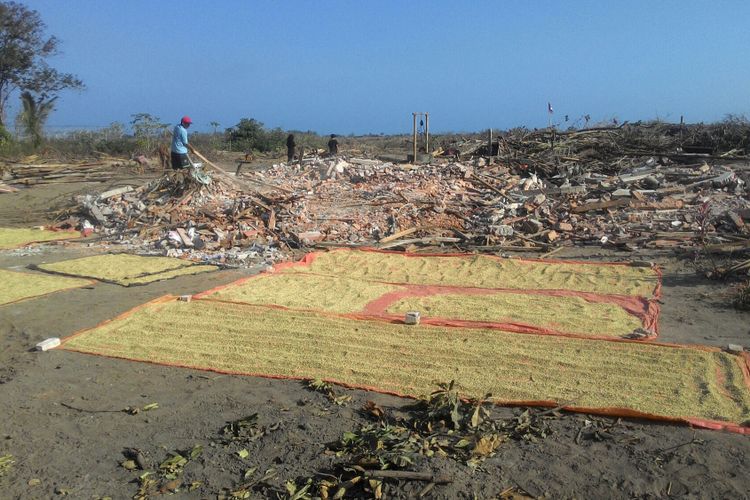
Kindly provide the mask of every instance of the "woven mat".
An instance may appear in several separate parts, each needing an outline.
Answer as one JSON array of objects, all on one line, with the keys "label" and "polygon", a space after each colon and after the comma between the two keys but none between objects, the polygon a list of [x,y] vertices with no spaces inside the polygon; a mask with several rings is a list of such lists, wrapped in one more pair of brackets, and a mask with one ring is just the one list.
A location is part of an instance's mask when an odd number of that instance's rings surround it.
[{"label": "woven mat", "polygon": [[496,401],[527,404],[563,402],[570,407],[614,415],[642,414],[651,417],[739,423],[750,419],[750,398],[746,359],[711,348],[616,341],[594,341],[547,335],[520,335],[493,330],[400,325],[251,306],[201,300],[184,303],[167,296],[65,340],[65,349],[135,360],[245,374],[294,378],[320,378],[352,386],[405,395],[429,394],[437,381],[456,380],[465,396],[479,396],[491,392]]},{"label": "woven mat", "polygon": [[25,228],[0,228],[0,250],[18,248],[34,243],[40,243],[81,237],[80,233],[71,231],[55,231],[39,229]]},{"label": "woven mat", "polygon": [[157,281],[173,278],[178,276],[195,274],[217,270],[218,266],[198,265],[186,260],[164,257],[151,257],[126,254],[106,254],[40,265],[38,269],[48,272],[71,276],[85,277],[126,286],[145,284]]},{"label": "woven mat", "polygon": [[500,328],[520,330],[526,333],[556,333],[592,337],[624,337],[637,329],[647,327],[648,302],[632,300],[633,311],[628,312],[621,304],[609,302],[601,297],[572,295],[528,293],[521,291],[497,291],[456,287],[412,286],[381,283],[350,278],[299,273],[261,274],[195,296],[196,298],[259,305],[271,305],[299,310],[346,314],[357,314],[393,320],[401,319],[407,311],[420,311],[423,321],[435,324],[462,324],[469,327],[475,322],[485,326],[492,324]]},{"label": "woven mat", "polygon": [[38,274],[14,272],[5,270],[0,270],[0,301],[0,305],[8,304],[64,290],[86,286],[92,283],[90,280],[79,279],[67,277]]},{"label": "woven mat", "polygon": [[278,306],[298,310],[360,315],[394,321],[402,318],[407,311],[420,311],[424,321],[432,325],[499,328],[519,333],[544,333],[597,338],[654,338],[658,331],[660,273],[656,268],[616,263],[506,259],[483,255],[424,255],[342,249],[308,254],[299,262],[277,265],[276,273],[247,278],[199,294],[197,298],[249,304]]},{"label": "woven mat", "polygon": [[393,283],[509,289],[562,290],[645,297],[650,298],[659,292],[659,273],[651,267],[606,263],[571,261],[539,261],[519,259],[508,259],[485,255],[428,255],[396,253],[377,251],[355,251],[343,249],[329,252],[308,254],[301,263],[284,268],[283,272],[311,273]]}]

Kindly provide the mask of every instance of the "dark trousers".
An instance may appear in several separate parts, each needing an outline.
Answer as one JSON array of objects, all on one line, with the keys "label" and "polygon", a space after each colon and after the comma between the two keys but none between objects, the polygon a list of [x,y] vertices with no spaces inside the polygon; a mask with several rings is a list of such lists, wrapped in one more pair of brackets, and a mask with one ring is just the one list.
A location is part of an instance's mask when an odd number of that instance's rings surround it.
[{"label": "dark trousers", "polygon": [[177,153],[173,151],[171,153],[171,162],[173,170],[178,170],[183,169],[189,166],[189,160],[187,154],[181,153]]}]

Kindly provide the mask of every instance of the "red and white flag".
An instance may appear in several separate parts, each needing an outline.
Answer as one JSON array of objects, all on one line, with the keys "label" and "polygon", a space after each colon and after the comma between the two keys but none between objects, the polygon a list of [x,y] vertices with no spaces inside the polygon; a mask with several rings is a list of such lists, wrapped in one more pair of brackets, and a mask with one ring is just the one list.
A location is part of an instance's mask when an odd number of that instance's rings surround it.
[{"label": "red and white flag", "polygon": [[552,107],[550,102],[548,102],[548,113],[553,115],[554,111]]}]

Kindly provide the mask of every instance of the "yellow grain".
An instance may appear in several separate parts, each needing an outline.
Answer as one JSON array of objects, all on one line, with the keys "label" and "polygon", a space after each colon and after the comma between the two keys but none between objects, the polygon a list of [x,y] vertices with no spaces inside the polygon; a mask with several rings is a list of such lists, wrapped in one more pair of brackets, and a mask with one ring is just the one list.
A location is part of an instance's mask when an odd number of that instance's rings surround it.
[{"label": "yellow grain", "polygon": [[164,257],[150,257],[125,254],[103,254],[58,262],[39,266],[40,270],[69,275],[87,277],[120,284],[126,286],[133,284],[140,284],[167,279],[180,275],[200,273],[219,269],[215,266],[208,266],[196,265],[192,262],[180,259]]},{"label": "yellow grain", "polygon": [[81,237],[80,233],[69,231],[55,231],[27,228],[0,228],[0,249],[9,249],[23,246],[35,242],[42,242],[67,239]]},{"label": "yellow grain", "polygon": [[18,301],[67,289],[80,287],[88,285],[89,281],[80,279],[58,276],[53,276],[41,274],[23,273],[15,272],[4,270],[0,270],[0,301],[0,305]]},{"label": "yellow grain", "polygon": [[344,275],[350,278],[396,283],[493,288],[522,289],[557,289],[610,294],[631,295],[652,297],[659,278],[655,271],[647,267],[600,265],[580,263],[553,263],[503,259],[484,255],[462,256],[407,256],[403,254],[341,250],[319,254],[311,265],[288,268],[283,272],[294,273],[313,273],[329,275]]},{"label": "yellow grain", "polygon": [[414,395],[430,393],[436,381],[457,380],[464,395],[477,396],[490,392],[500,401],[551,400],[593,408],[622,407],[664,416],[693,417],[739,422],[750,418],[750,396],[736,358],[723,352],[709,352],[683,347],[668,347],[638,343],[619,343],[537,335],[520,335],[493,330],[410,326],[327,317],[311,313],[281,311],[267,308],[209,301],[171,302],[149,305],[131,315],[67,340],[65,348],[104,355],[236,372],[295,377],[334,379],[343,383]]}]

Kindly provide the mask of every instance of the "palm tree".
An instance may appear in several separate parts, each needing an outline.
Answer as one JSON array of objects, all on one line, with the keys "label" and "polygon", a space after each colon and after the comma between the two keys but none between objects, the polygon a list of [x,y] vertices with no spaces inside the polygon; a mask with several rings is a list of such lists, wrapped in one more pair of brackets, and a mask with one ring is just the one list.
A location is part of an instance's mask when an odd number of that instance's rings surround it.
[{"label": "palm tree", "polygon": [[210,124],[213,127],[214,131],[213,130],[214,136],[217,132],[217,128],[218,128],[220,124],[218,122],[214,121],[210,122]]},{"label": "palm tree", "polygon": [[25,133],[30,136],[35,147],[40,146],[43,138],[43,129],[46,122],[54,108],[54,103],[58,97],[56,96],[46,100],[43,98],[36,99],[30,92],[26,91],[21,93],[21,98],[23,109],[16,118],[18,124]]}]

